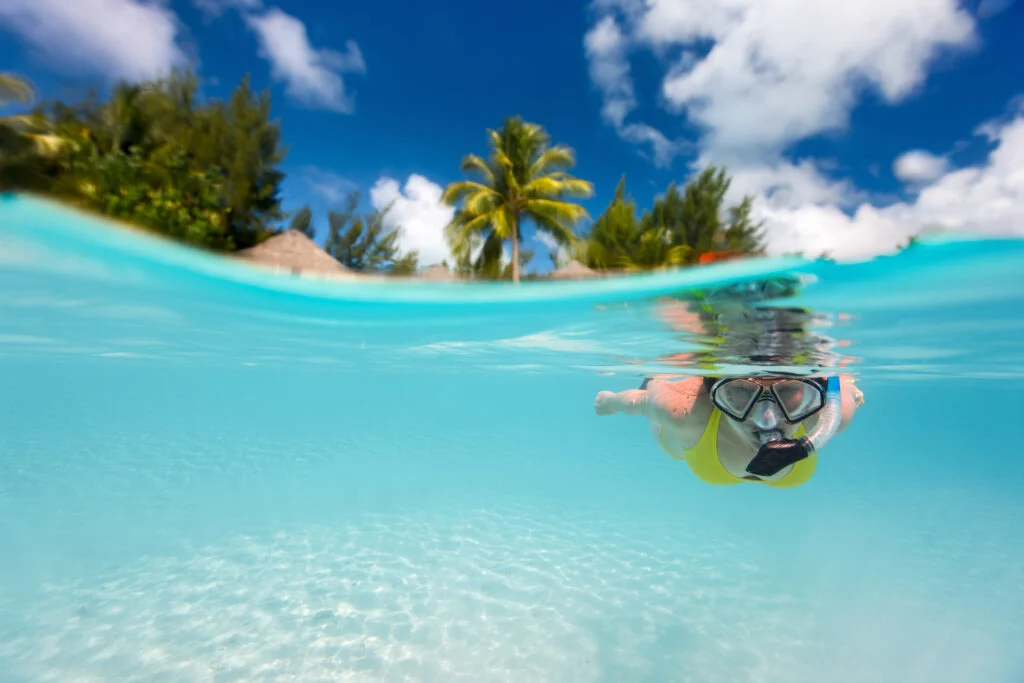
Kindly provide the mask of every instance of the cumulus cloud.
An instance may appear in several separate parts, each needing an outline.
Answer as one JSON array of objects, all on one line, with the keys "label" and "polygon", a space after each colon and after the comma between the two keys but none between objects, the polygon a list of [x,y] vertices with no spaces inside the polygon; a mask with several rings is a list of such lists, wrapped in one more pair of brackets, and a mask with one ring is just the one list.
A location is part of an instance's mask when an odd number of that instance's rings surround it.
[{"label": "cumulus cloud", "polygon": [[922,83],[930,65],[943,49],[961,49],[972,45],[976,35],[973,19],[956,0],[864,0],[847,4],[815,0],[608,0],[596,2],[600,17],[585,37],[592,78],[605,94],[604,116],[613,124],[636,106],[627,58],[628,50],[646,46],[662,55],[678,54],[675,64],[666,70],[661,91],[668,106],[705,130],[700,148],[723,160],[742,161],[779,154],[787,145],[812,135],[843,129],[860,94],[870,89],[889,102],[902,101]]},{"label": "cumulus cloud", "polygon": [[[1014,169],[1024,165],[1024,112],[1012,121],[986,124],[977,131],[997,144],[984,164],[953,170],[946,159],[921,150],[910,150],[893,162],[893,173],[916,192],[911,200],[891,201],[861,191],[848,181],[829,177],[824,161],[786,159],[787,150],[801,140],[846,129],[851,111],[865,95],[874,95],[892,105],[908,99],[920,88],[939,55],[972,49],[977,41],[975,19],[958,0],[865,0],[851,4],[813,0],[593,0],[597,18],[584,41],[592,79],[604,95],[603,118],[613,126],[624,123],[637,104],[628,59],[636,50],[648,50],[667,63],[660,86],[664,106],[701,128],[693,170],[712,164],[726,164],[733,176],[732,199],[753,195],[755,216],[764,219],[770,252],[828,253],[839,259],[862,258],[894,249],[915,234],[932,229],[1019,235],[1024,229],[1024,181]],[[990,15],[1007,8],[1007,0],[992,0],[980,14]]]},{"label": "cumulus cloud", "polygon": [[923,82],[930,64],[943,49],[968,47],[975,38],[973,18],[954,0],[864,0],[848,3],[821,2],[817,0],[657,0],[641,18],[636,29],[638,39],[652,45],[691,48],[710,40],[713,47],[701,58],[688,53],[679,66],[668,73],[663,82],[663,94],[670,104],[708,131],[702,147],[729,156],[761,155],[783,150],[788,144],[812,135],[844,128],[861,92],[871,89],[889,103],[904,100]]},{"label": "cumulus cloud", "polygon": [[390,230],[400,226],[402,231],[398,240],[402,253],[419,252],[419,264],[426,266],[436,264],[451,257],[449,248],[444,239],[444,229],[454,216],[454,208],[444,205],[441,201],[443,190],[441,186],[418,174],[411,174],[402,187],[397,179],[386,177],[379,178],[369,191],[373,207],[380,210],[392,206],[385,219],[385,224]]},{"label": "cumulus cloud", "polygon": [[801,191],[786,201],[762,188],[755,195],[756,210],[765,220],[772,252],[800,251],[812,257],[827,252],[839,260],[865,258],[894,249],[919,232],[935,230],[992,235],[1024,235],[1024,175],[1019,170],[1024,167],[1024,111],[1008,122],[990,124],[982,128],[997,144],[983,164],[947,171],[922,186],[913,201],[897,202],[881,208],[864,201],[851,212],[843,212],[829,196],[831,190],[842,196],[842,189],[830,188],[830,181],[821,177],[814,178],[813,167],[804,168],[804,173],[792,176],[794,185]]},{"label": "cumulus cloud", "polygon": [[260,44],[260,55],[270,63],[273,77],[285,82],[287,94],[296,101],[312,108],[320,108],[343,113],[352,113],[354,106],[351,96],[347,93],[341,73],[365,73],[366,68],[360,49],[354,41],[347,41],[345,53],[312,46],[304,22],[278,9],[272,9],[259,16],[247,15],[244,20],[256,34]]},{"label": "cumulus cloud", "polygon": [[894,175],[900,180],[906,183],[913,184],[932,181],[943,175],[948,170],[948,163],[946,159],[932,154],[923,150],[911,150],[901,155],[894,161],[893,168]]},{"label": "cumulus cloud", "polygon": [[[834,180],[825,176],[817,163],[809,159],[797,161],[780,160],[770,163],[753,164],[739,167],[731,172],[732,180],[729,199],[734,202],[749,194],[759,195],[766,205],[778,207],[785,207],[806,204],[829,204],[849,208],[866,199],[866,195],[847,180]],[[711,162],[705,159],[696,163],[701,166]]]},{"label": "cumulus cloud", "polygon": [[0,25],[19,35],[41,56],[56,67],[75,72],[100,74],[111,79],[142,80],[164,75],[174,66],[184,62],[186,57],[178,42],[181,26],[176,14],[162,3],[146,0],[3,0],[0,4]]},{"label": "cumulus cloud", "polygon": [[584,38],[585,52],[588,60],[590,79],[601,90],[603,99],[602,118],[613,127],[622,139],[639,146],[649,146],[653,162],[659,167],[667,167],[686,146],[682,141],[671,140],[660,131],[646,124],[626,121],[627,116],[637,107],[627,54],[628,44],[615,18],[609,15],[597,22]]}]

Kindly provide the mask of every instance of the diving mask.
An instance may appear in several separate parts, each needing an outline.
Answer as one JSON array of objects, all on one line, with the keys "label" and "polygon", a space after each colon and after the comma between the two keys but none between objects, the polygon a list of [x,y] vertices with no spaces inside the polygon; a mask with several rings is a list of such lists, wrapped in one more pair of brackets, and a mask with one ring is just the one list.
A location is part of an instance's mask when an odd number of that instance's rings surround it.
[{"label": "diving mask", "polygon": [[796,424],[806,419],[820,410],[825,405],[826,385],[822,380],[799,378],[726,378],[716,382],[711,386],[710,397],[715,406],[725,414],[737,421],[745,421],[758,401],[769,400],[775,403],[789,423]]},{"label": "diving mask", "polygon": [[820,450],[837,431],[841,421],[841,393],[839,377],[830,377],[826,380],[811,378],[759,379],[729,378],[716,381],[711,388],[711,400],[717,408],[737,421],[744,421],[759,400],[770,400],[778,406],[788,422],[796,424],[821,411],[818,421],[812,431],[797,439],[775,439],[763,443],[755,456],[746,467],[746,471],[757,476],[771,476]]}]

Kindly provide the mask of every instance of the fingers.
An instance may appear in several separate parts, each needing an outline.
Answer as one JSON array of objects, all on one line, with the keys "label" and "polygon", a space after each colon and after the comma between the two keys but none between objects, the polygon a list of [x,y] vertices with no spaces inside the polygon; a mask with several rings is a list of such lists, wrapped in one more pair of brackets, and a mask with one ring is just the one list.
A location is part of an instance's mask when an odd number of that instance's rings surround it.
[{"label": "fingers", "polygon": [[596,414],[601,416],[614,414],[616,412],[614,399],[616,395],[610,391],[600,391],[595,400],[594,406]]}]

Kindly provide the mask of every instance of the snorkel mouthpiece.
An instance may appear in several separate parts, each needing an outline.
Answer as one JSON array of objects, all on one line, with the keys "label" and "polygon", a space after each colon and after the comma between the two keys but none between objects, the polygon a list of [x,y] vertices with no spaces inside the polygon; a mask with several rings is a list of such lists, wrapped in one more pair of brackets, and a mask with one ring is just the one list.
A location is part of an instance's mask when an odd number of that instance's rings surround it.
[{"label": "snorkel mouthpiece", "polygon": [[808,457],[811,453],[806,442],[806,436],[799,439],[779,439],[767,442],[761,445],[756,455],[747,466],[746,471],[757,476],[771,476],[776,474],[784,468]]},{"label": "snorkel mouthpiece", "polygon": [[773,476],[786,467],[794,464],[819,451],[837,431],[841,420],[841,395],[839,377],[828,377],[825,404],[819,414],[818,422],[812,431],[799,439],[777,439],[768,441],[762,444],[757,453],[747,466],[746,472],[758,476]]}]

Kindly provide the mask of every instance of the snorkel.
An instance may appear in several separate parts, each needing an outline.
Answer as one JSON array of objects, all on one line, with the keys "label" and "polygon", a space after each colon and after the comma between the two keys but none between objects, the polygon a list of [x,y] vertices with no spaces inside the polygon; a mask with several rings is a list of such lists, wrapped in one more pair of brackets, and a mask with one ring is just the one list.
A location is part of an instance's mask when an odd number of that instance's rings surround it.
[{"label": "snorkel", "polygon": [[841,394],[839,378],[834,376],[827,379],[826,394],[823,407],[820,411],[817,423],[812,431],[797,439],[776,439],[765,441],[760,447],[757,453],[747,466],[746,471],[757,476],[773,476],[784,468],[806,458],[819,451],[834,436],[841,422]]}]

